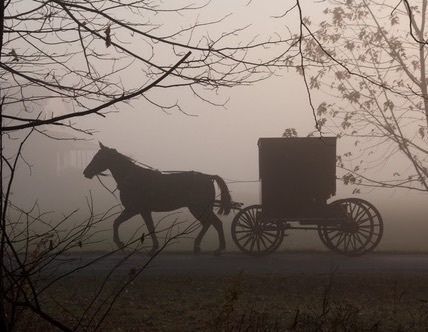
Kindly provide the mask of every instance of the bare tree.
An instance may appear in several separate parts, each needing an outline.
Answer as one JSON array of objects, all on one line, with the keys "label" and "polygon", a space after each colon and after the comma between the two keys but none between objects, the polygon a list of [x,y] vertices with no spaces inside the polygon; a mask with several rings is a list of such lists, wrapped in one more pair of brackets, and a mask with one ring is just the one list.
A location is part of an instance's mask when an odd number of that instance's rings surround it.
[{"label": "bare tree", "polygon": [[[178,16],[193,17],[189,12],[201,11],[209,6],[209,1],[199,6],[190,4],[177,8],[170,8],[146,1],[54,1],[6,1],[6,10],[3,20],[2,70],[4,106],[15,106],[16,115],[4,110],[2,130],[7,132],[46,124],[69,125],[65,120],[88,114],[103,115],[103,110],[111,111],[111,106],[140,96],[152,104],[163,109],[180,108],[179,104],[166,104],[149,96],[149,90],[182,87],[187,87],[195,96],[209,101],[206,91],[215,91],[219,88],[252,83],[271,75],[270,68],[281,61],[277,56],[261,61],[256,51],[272,45],[287,50],[290,42],[281,39],[262,41],[251,39],[246,42],[240,39],[241,27],[209,37],[204,31],[209,27],[227,20],[228,16],[216,18],[208,22],[186,23],[185,27],[176,26],[173,22]],[[71,105],[72,112],[64,114],[38,114],[37,102],[48,98],[60,100]],[[140,79],[134,85],[127,82],[124,75],[139,73]]]},{"label": "bare tree", "polygon": [[[224,32],[213,29],[230,20],[230,14],[201,21],[197,14],[210,9],[211,3],[207,1],[200,4],[185,1],[177,7],[162,2],[122,0],[8,0],[0,2],[0,42],[1,161],[2,195],[1,203],[0,280],[0,329],[4,332],[18,327],[20,317],[29,311],[41,319],[62,330],[84,328],[98,329],[123,288],[111,296],[111,300],[100,304],[96,301],[104,288],[103,283],[80,317],[69,321],[62,320],[44,308],[43,296],[49,287],[87,265],[83,265],[64,274],[51,274],[46,280],[46,274],[58,256],[91,240],[94,234],[94,226],[113,215],[112,211],[96,214],[90,199],[88,218],[64,230],[63,226],[74,214],[69,214],[52,225],[36,205],[31,210],[25,210],[10,199],[18,163],[26,161],[21,152],[24,144],[34,135],[50,135],[48,128],[59,126],[77,134],[92,134],[82,119],[91,116],[105,117],[108,113],[137,98],[145,99],[147,105],[164,111],[175,110],[187,113],[178,102],[167,103],[158,91],[185,89],[196,98],[213,105],[220,105],[214,97],[219,88],[250,84],[269,77],[275,67],[284,67],[282,56],[292,47],[293,39],[269,38],[263,40],[254,36],[246,41],[241,35],[246,28],[237,26]],[[194,223],[175,233],[169,227],[165,244],[192,231]],[[275,47],[277,51],[269,58],[260,58],[260,51]],[[48,109],[52,101],[64,106],[62,110]],[[34,226],[45,225],[45,230],[36,232]],[[132,274],[131,280],[143,270],[144,266]],[[138,238],[133,242],[140,243],[143,239]]]}]

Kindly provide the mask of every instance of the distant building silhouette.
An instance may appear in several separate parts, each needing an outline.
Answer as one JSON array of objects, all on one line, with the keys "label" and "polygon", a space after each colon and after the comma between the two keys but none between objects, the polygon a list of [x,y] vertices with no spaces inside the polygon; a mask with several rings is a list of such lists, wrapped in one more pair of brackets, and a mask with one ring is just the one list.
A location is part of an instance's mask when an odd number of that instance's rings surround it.
[{"label": "distant building silhouette", "polygon": [[[28,206],[37,201],[51,209],[57,210],[59,206],[61,208],[69,206],[71,207],[77,202],[84,201],[84,197],[88,195],[88,190],[92,187],[84,178],[82,174],[83,170],[89,162],[97,150],[98,144],[90,141],[58,140],[53,139],[40,134],[34,134],[24,146],[22,153],[25,159],[31,166],[31,172],[26,164],[20,161],[14,186],[14,199]],[[56,131],[49,131],[45,133],[52,137],[71,139],[73,137],[66,132]]]},{"label": "distant building silhouette", "polygon": [[59,150],[55,151],[56,161],[56,175],[61,176],[67,173],[67,172],[77,170],[82,171],[88,164],[91,160],[96,150],[96,146],[87,142],[73,141],[73,142],[60,144],[63,146]]}]

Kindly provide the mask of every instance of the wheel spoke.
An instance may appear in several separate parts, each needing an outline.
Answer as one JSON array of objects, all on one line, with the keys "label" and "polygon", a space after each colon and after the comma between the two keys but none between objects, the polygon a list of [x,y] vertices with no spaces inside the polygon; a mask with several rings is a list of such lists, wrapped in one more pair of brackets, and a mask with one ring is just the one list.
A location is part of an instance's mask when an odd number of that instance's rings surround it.
[{"label": "wheel spoke", "polygon": [[361,232],[368,233],[369,234],[373,233],[371,231],[361,227],[361,229],[360,227],[358,231]]},{"label": "wheel spoke", "polygon": [[366,245],[361,241],[360,234],[359,233],[355,233],[355,237],[361,245],[361,247],[363,247]]},{"label": "wheel spoke", "polygon": [[252,232],[249,237],[243,245],[243,247],[246,247],[251,240],[252,242],[252,240],[254,236]]},{"label": "wheel spoke", "polygon": [[244,221],[246,221],[246,224],[250,226],[250,227],[254,227],[254,224],[252,220],[251,216],[250,216],[245,213],[243,214],[241,215],[243,216],[241,216]]},{"label": "wheel spoke", "polygon": [[358,206],[357,210],[353,218],[353,220],[357,221],[360,216],[365,213],[365,210],[360,206]]},{"label": "wheel spoke", "polygon": [[344,248],[345,252],[348,252],[348,250],[350,242],[350,237],[348,233],[346,233],[345,236],[344,244]]},{"label": "wheel spoke", "polygon": [[239,223],[239,225],[236,225],[239,227],[249,229],[251,230],[253,228],[251,227],[247,224]]},{"label": "wheel spoke", "polygon": [[253,239],[252,243],[251,241],[250,251],[252,252],[253,251],[256,240],[255,237],[257,236],[254,236]]},{"label": "wheel spoke", "polygon": [[266,250],[267,246],[265,240],[264,241],[263,236],[264,235],[260,234],[259,239],[260,243],[263,247],[264,250]]},{"label": "wheel spoke", "polygon": [[364,219],[356,220],[356,221],[359,225],[367,221],[371,221],[372,219],[372,217],[368,216],[370,217],[368,217]]},{"label": "wheel spoke", "polygon": [[357,245],[357,238],[356,234],[352,234],[353,248],[354,251],[359,250],[358,246]]},{"label": "wheel spoke", "polygon": [[360,229],[373,228],[375,228],[373,226],[375,225],[363,225],[365,226],[361,226],[357,227]]},{"label": "wheel spoke", "polygon": [[351,216],[352,216],[355,209],[355,207],[356,205],[351,203],[351,202],[346,206],[349,207],[350,212],[349,210]]},{"label": "wheel spoke", "polygon": [[270,244],[274,243],[275,242],[275,238],[273,239],[269,239],[271,238],[267,237],[265,233],[262,233],[262,237],[268,241],[270,242]]},{"label": "wheel spoke", "polygon": [[332,237],[330,239],[331,243],[337,236],[339,236],[343,233],[335,231],[338,232]]},{"label": "wheel spoke", "polygon": [[251,233],[251,230],[237,230],[236,229],[235,234],[246,233]]},{"label": "wheel spoke", "polygon": [[244,252],[255,255],[264,254],[274,251],[281,243],[283,239],[284,230],[276,224],[262,218],[261,215],[262,210],[260,205],[253,205],[255,206],[250,206],[240,211],[233,220],[232,225],[232,237],[236,245]]},{"label": "wheel spoke", "polygon": [[240,241],[252,235],[252,233],[248,233],[244,235],[237,240]]},{"label": "wheel spoke", "polygon": [[338,248],[343,242],[346,237],[346,234],[344,233],[338,233],[340,234],[339,239],[336,243],[336,247]]},{"label": "wheel spoke", "polygon": [[372,233],[364,230],[359,229],[357,233],[362,237],[365,239],[367,239],[371,237]]}]

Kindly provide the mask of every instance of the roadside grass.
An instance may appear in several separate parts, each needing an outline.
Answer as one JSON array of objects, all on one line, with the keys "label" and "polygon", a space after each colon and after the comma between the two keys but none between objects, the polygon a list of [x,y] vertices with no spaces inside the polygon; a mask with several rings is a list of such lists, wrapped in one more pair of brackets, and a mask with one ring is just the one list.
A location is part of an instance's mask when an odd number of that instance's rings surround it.
[{"label": "roadside grass", "polygon": [[[325,275],[295,274],[287,276],[273,275],[246,275],[245,272],[227,277],[175,276],[159,277],[142,275],[132,282],[118,298],[100,328],[101,331],[411,331],[426,331],[428,327],[428,275],[409,275],[371,274],[357,275],[332,273]],[[51,289],[42,300],[48,311],[60,320],[75,324],[75,317],[81,316],[87,306],[91,301],[101,283],[100,279],[85,277],[72,277]],[[34,319],[32,313],[24,312],[18,330],[33,331],[51,331],[49,326]],[[122,280],[112,280],[107,285],[95,304],[108,305],[109,295],[124,284]],[[89,311],[78,330],[93,330],[89,317],[93,316],[94,311]]]}]

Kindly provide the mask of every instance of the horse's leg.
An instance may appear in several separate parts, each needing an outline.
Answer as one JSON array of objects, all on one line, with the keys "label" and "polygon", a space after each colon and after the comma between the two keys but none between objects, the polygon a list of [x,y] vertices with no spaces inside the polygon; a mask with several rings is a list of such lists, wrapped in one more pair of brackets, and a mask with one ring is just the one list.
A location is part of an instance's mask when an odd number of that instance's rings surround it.
[{"label": "horse's leg", "polygon": [[211,211],[209,213],[209,218],[212,224],[216,230],[218,234],[219,240],[219,248],[213,252],[215,255],[219,255],[226,247],[225,243],[225,239],[222,222],[214,213],[215,212]]},{"label": "horse's leg", "polygon": [[203,237],[206,233],[210,226],[210,224],[205,222],[201,222],[202,226],[202,228],[200,232],[195,239],[194,246],[194,254],[198,254],[201,252],[200,245],[201,241]]},{"label": "horse's leg", "polygon": [[214,226],[218,234],[219,240],[219,245],[218,249],[214,251],[214,254],[219,255],[225,248],[225,239],[222,222],[214,213],[211,209],[202,210],[200,209],[190,208],[191,213],[202,223],[202,229],[196,238],[194,248],[195,253],[198,253],[200,250],[200,243],[203,237],[211,224]]},{"label": "horse's leg", "polygon": [[209,228],[211,224],[204,215],[206,215],[206,211],[202,211],[201,209],[189,207],[189,209],[192,214],[195,218],[201,222],[202,228],[201,230],[195,239],[194,244],[194,254],[199,254],[201,250],[200,248],[200,244],[203,237]]},{"label": "horse's leg", "polygon": [[129,210],[125,209],[115,220],[113,224],[113,240],[118,247],[120,248],[124,247],[124,245],[120,240],[118,231],[120,224],[121,224],[137,214]]},{"label": "horse's leg", "polygon": [[145,222],[149,233],[151,237],[152,241],[152,248],[150,252],[149,253],[150,256],[154,255],[159,246],[158,240],[155,231],[155,229],[153,221],[151,214],[151,212],[147,212],[145,211],[140,213]]}]

